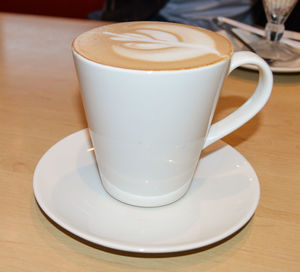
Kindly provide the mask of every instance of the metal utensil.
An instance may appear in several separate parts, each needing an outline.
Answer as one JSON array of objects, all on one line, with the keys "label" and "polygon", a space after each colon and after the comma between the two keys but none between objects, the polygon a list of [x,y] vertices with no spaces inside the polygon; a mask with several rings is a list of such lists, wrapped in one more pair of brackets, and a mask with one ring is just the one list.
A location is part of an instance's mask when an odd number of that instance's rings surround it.
[{"label": "metal utensil", "polygon": [[[237,21],[232,19],[220,16],[219,17],[212,19],[214,20],[215,19],[219,22],[225,24],[236,27],[259,36],[263,38],[265,37],[265,31],[262,29],[246,24]],[[284,32],[283,37],[280,41],[291,46],[295,48],[300,49],[300,33],[289,31],[288,30]]]},{"label": "metal utensil", "polygon": [[[257,53],[254,48],[250,45],[241,37],[230,28],[232,27],[230,27],[222,21],[217,18],[213,18],[212,21],[215,24],[220,28],[226,31],[227,35],[228,34],[240,42],[250,51],[257,54]],[[265,61],[270,65],[274,62],[273,60],[264,58]]]}]

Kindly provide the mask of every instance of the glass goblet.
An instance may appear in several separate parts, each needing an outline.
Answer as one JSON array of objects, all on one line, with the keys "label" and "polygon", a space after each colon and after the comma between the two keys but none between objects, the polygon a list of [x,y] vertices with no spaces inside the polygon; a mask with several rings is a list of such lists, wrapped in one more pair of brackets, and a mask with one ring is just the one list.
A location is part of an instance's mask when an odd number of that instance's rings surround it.
[{"label": "glass goblet", "polygon": [[299,52],[298,52],[292,47],[288,45],[281,42],[280,41],[283,35],[285,28],[284,24],[297,2],[299,0],[263,0],[264,9],[266,14],[267,19],[267,23],[265,27],[265,32],[266,38],[262,40],[256,41],[251,43],[251,45],[255,50],[257,54],[266,59],[281,61],[286,61],[291,60],[300,56]]}]

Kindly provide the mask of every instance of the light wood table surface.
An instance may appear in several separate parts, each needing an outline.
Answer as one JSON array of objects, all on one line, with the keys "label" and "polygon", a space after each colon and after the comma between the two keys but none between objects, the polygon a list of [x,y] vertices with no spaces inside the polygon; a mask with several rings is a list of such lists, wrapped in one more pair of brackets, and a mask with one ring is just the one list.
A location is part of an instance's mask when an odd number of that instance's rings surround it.
[{"label": "light wood table surface", "polygon": [[[274,89],[270,100],[262,112],[241,128],[223,140],[235,148],[248,159],[256,171],[261,184],[261,200],[255,215],[243,229],[228,239],[214,245],[186,253],[159,255],[141,255],[117,252],[93,245],[68,233],[48,219],[40,210],[33,195],[32,180],[35,167],[42,155],[60,139],[87,126],[82,105],[71,53],[71,42],[78,34],[102,23],[81,20],[19,15],[0,13],[0,271],[44,271],[63,271],[67,272],[92,271],[235,271],[243,272],[252,271],[300,271],[300,95],[300,74],[276,74],[274,78]],[[256,72],[240,69],[234,72],[225,82],[215,120],[220,119],[246,100],[255,88],[257,76]]]}]

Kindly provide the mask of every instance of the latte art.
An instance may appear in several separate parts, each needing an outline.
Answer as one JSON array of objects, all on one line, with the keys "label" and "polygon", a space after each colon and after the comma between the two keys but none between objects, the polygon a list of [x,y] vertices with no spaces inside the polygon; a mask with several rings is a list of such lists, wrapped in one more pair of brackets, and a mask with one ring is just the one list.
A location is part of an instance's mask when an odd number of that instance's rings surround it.
[{"label": "latte art", "polygon": [[[152,61],[172,61],[181,60],[206,54],[212,53],[220,56],[220,52],[215,49],[214,41],[207,35],[192,29],[186,29],[184,33],[181,34],[182,41],[172,33],[160,30],[144,29],[137,29],[135,33],[127,33],[121,34],[109,32],[102,32],[106,35],[110,35],[112,40],[125,42],[121,44],[113,46],[113,50],[117,53],[125,57],[136,59]],[[192,37],[192,35],[196,35],[203,42],[184,42],[186,37]],[[180,27],[173,27],[173,30],[175,30]],[[158,50],[161,49],[168,49],[170,50]]]},{"label": "latte art", "polygon": [[85,33],[80,36],[75,40],[73,45],[75,50],[83,56],[91,60],[102,64],[131,69],[160,70],[187,69],[211,64],[224,59],[229,58],[232,52],[232,46],[225,38],[213,32],[206,30],[194,27],[171,23],[151,22],[132,22],[124,23],[114,24],[98,28]]}]

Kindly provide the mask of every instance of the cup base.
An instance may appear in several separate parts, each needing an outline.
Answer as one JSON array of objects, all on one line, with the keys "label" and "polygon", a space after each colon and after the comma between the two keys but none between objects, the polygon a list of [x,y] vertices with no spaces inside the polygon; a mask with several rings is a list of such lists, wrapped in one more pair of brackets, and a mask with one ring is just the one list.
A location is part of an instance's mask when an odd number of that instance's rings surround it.
[{"label": "cup base", "polygon": [[157,207],[167,205],[172,203],[180,199],[188,190],[190,186],[191,182],[186,183],[186,184],[175,191],[162,195],[148,197],[131,194],[127,192],[121,190],[114,185],[103,177],[101,179],[104,189],[114,198],[126,204],[141,207]]}]

